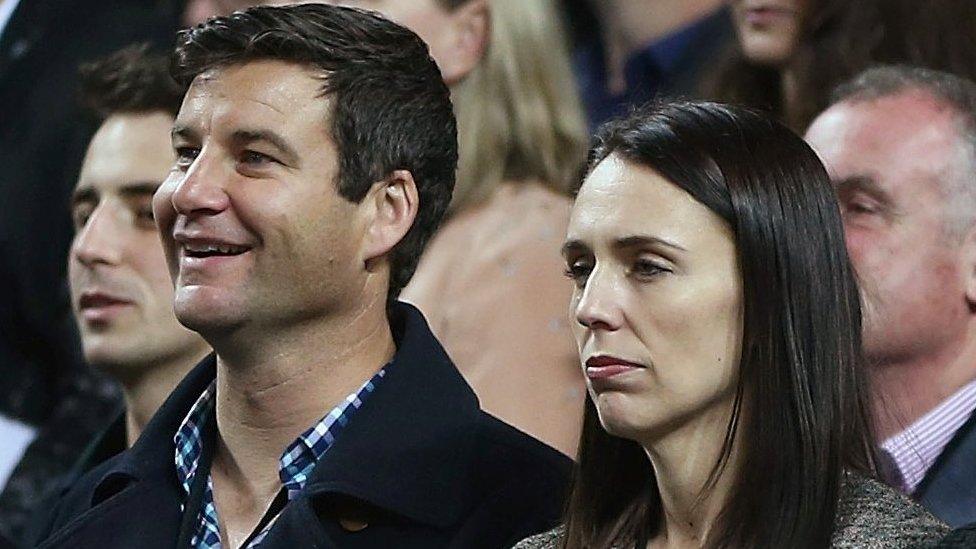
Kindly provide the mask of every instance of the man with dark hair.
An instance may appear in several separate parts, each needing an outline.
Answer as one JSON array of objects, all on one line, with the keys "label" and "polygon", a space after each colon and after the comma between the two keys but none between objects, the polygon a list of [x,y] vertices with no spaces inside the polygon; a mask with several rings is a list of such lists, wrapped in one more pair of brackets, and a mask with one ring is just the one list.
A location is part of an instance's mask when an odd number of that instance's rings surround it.
[{"label": "man with dark hair", "polygon": [[82,91],[86,104],[104,120],[89,145],[71,204],[72,219],[76,232],[69,256],[69,278],[72,300],[86,361],[121,383],[126,409],[123,420],[111,430],[102,449],[115,453],[132,444],[169,393],[186,373],[211,351],[200,336],[180,325],[172,311],[173,288],[152,214],[152,196],[168,174],[175,159],[169,146],[169,133],[185,92],[169,75],[167,58],[149,54],[146,46],[133,46],[82,68]]},{"label": "man with dark hair", "polygon": [[884,476],[889,483],[909,494],[954,527],[976,519],[976,265],[976,84],[959,77],[926,69],[903,67],[880,67],[866,71],[836,91],[833,105],[818,117],[807,132],[807,140],[817,150],[833,177],[841,206],[850,256],[859,275],[865,305],[864,346],[877,395],[874,412]]},{"label": "man with dark hair", "polygon": [[395,301],[450,200],[457,158],[456,131],[449,93],[423,42],[413,33],[366,11],[316,4],[255,9],[212,20],[181,34],[176,54],[177,74],[190,86],[172,131],[177,164],[154,198],[154,210],[175,285],[175,312],[181,323],[200,333],[216,351],[182,381],[131,449],[88,474],[62,501],[43,547],[193,546],[198,547],[506,547],[557,522],[569,462],[563,455],[479,410],[477,399],[434,338],[418,310]]},{"label": "man with dark hair", "polygon": [[[100,435],[65,478],[49,477],[47,487],[55,498],[85,472],[130,446],[166,397],[191,368],[210,352],[204,339],[179,324],[172,310],[173,287],[153,219],[151,197],[167,175],[175,159],[168,143],[173,122],[185,90],[170,77],[167,57],[148,53],[148,45],[129,47],[81,68],[81,91],[85,105],[103,121],[88,147],[71,203],[71,213],[76,232],[69,254],[68,265],[71,300],[86,362],[121,384],[125,411]],[[32,527],[42,524],[46,509],[38,507]]]}]

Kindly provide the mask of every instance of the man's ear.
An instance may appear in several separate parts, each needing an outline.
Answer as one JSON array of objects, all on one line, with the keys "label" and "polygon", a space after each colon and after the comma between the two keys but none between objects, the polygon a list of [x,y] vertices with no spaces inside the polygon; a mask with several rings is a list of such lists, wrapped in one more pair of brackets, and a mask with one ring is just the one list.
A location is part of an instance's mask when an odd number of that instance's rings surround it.
[{"label": "man's ear", "polygon": [[452,51],[450,55],[442,56],[440,67],[443,79],[450,86],[464,79],[481,61],[487,49],[491,31],[490,16],[490,7],[487,0],[470,0],[454,10],[451,14],[451,21],[450,38],[447,45]]},{"label": "man's ear", "polygon": [[404,170],[396,170],[386,179],[373,185],[365,200],[371,201],[371,216],[365,237],[364,258],[367,268],[376,259],[389,253],[404,237],[413,225],[419,209],[419,194],[411,172]]},{"label": "man's ear", "polygon": [[963,239],[961,249],[962,259],[962,273],[965,278],[964,283],[966,298],[971,310],[976,312],[976,223],[968,229]]}]

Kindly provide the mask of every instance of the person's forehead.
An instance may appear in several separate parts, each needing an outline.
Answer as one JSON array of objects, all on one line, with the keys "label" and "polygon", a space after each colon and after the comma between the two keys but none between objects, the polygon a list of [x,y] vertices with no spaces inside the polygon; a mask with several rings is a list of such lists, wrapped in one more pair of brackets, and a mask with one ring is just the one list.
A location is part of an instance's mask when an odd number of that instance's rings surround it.
[{"label": "person's forehead", "polygon": [[581,188],[574,206],[568,233],[569,239],[616,238],[623,234],[645,234],[679,242],[692,237],[694,233],[715,225],[717,216],[697,201],[689,194],[651,168],[623,160],[612,155],[599,164],[587,178]]},{"label": "person's forehead", "polygon": [[256,118],[269,122],[278,122],[284,126],[312,115],[319,119],[321,114],[326,111],[328,103],[322,92],[324,76],[322,72],[301,64],[276,60],[256,60],[249,62],[218,67],[201,73],[192,81],[177,120],[178,123],[195,117],[216,116],[245,121]]},{"label": "person's forehead", "polygon": [[174,160],[174,155],[170,147],[169,132],[174,118],[169,113],[158,111],[149,113],[127,113],[111,115],[101,126],[90,143],[82,168],[77,188],[91,188],[104,192],[111,192],[134,183],[160,182],[165,178]]},{"label": "person's forehead", "polygon": [[925,94],[916,92],[904,92],[895,95],[869,100],[845,101],[833,106],[814,121],[807,133],[807,139],[818,154],[835,180],[858,176],[872,177],[885,186],[896,185],[900,182],[930,179],[942,173],[958,160],[962,144],[953,112]]}]

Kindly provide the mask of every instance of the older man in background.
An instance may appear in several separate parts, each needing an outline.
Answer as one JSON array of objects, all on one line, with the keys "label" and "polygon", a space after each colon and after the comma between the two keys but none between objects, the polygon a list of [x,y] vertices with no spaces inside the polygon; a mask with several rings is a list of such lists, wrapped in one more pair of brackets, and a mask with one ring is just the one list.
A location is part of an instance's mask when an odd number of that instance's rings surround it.
[{"label": "older man in background", "polygon": [[834,180],[842,211],[850,255],[860,277],[865,305],[864,345],[877,395],[874,412],[886,480],[918,500],[943,520],[955,526],[976,520],[976,354],[976,84],[949,74],[908,67],[882,67],[868,70],[837,90],[833,104],[813,122],[805,136],[826,164]]}]

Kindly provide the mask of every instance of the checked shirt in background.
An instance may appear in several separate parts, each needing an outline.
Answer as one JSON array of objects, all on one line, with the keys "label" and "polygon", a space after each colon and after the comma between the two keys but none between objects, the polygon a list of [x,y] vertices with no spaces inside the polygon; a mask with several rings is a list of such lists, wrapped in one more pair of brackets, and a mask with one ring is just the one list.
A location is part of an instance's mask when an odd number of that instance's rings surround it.
[{"label": "checked shirt in background", "polygon": [[[287,447],[279,460],[279,476],[289,502],[300,493],[315,466],[331,446],[339,432],[347,425],[355,412],[362,407],[364,400],[373,392],[386,370],[382,369],[363,385],[359,390],[348,397]],[[191,409],[175,435],[175,463],[179,479],[188,497],[203,449],[201,425],[213,406],[216,389],[215,381],[210,384]],[[213,500],[212,479],[208,477],[200,514],[198,528],[191,542],[192,547],[206,549],[221,549],[217,511]],[[258,547],[274,523],[272,518],[264,527],[245,547],[251,548]]]}]

